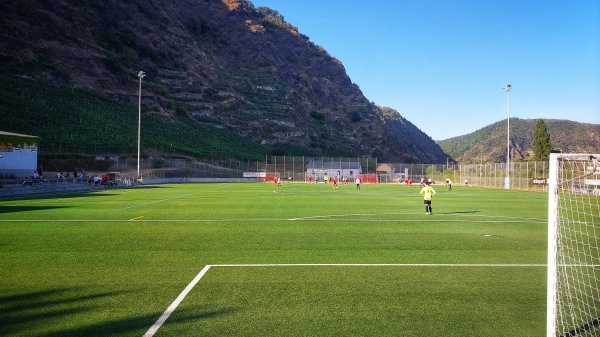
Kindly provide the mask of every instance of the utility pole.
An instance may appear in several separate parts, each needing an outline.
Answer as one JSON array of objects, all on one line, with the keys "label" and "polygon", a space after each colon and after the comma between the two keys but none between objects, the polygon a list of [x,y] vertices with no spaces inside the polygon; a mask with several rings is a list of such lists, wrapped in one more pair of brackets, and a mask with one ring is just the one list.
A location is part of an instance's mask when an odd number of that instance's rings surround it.
[{"label": "utility pole", "polygon": [[137,137],[138,135],[137,154],[137,178],[138,182],[141,178],[140,173],[140,149],[141,127],[141,92],[142,80],[144,76],[145,78],[145,74],[142,70],[138,73],[139,81],[139,101],[138,122],[138,132]]},{"label": "utility pole", "polygon": [[510,92],[512,88],[510,84],[507,84],[505,88],[502,88],[507,92],[508,98],[508,108],[507,129],[507,145],[506,172],[505,185],[505,189],[510,189]]}]

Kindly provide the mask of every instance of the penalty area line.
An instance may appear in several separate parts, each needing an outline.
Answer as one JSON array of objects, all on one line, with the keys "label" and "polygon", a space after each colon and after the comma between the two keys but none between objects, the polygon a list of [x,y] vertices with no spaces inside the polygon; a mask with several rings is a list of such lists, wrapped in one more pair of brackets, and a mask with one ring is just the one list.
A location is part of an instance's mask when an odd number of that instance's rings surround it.
[{"label": "penalty area line", "polygon": [[142,337],[152,337],[164,323],[175,310],[183,300],[195,286],[200,280],[208,271],[211,267],[211,265],[206,265],[187,286],[171,304],[153,325],[149,329]]},{"label": "penalty area line", "polygon": [[212,265],[212,267],[546,267],[546,264],[463,264],[459,263],[451,264],[434,264],[436,263],[428,264],[424,263],[402,264],[387,263],[371,264],[366,263],[340,264],[330,263],[332,264],[322,264],[316,263],[314,264],[308,263],[306,264],[220,264]]},{"label": "penalty area line", "polygon": [[212,267],[522,267],[546,267],[546,264],[459,264],[461,263],[453,264],[388,264],[384,263],[376,264],[363,264],[359,263],[353,264],[329,264],[307,263],[305,264],[224,264],[206,265],[186,287],[163,313],[159,318],[146,332],[142,337],[153,337],[179,305],[209,270]]}]

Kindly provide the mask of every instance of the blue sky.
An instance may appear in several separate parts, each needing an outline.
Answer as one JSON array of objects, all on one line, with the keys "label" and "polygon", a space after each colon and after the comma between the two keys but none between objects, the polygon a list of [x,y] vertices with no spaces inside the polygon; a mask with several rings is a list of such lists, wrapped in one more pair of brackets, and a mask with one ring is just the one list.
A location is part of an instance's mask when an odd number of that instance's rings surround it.
[{"label": "blue sky", "polygon": [[510,117],[564,119],[587,123],[600,124],[600,0],[557,1],[553,0],[511,0],[497,1],[475,0],[436,1],[428,0],[251,0],[256,7],[265,6],[280,12],[288,22],[343,63],[351,80],[359,86],[366,97],[377,104],[391,107],[434,139],[441,140],[470,133],[498,121],[505,120],[508,115],[508,96],[502,88],[511,83],[510,104]]}]

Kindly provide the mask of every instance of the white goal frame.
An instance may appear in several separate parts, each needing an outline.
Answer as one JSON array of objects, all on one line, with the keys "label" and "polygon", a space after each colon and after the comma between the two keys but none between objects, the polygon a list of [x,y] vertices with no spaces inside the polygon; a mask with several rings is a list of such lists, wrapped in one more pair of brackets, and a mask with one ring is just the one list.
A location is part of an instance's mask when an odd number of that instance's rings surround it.
[{"label": "white goal frame", "polygon": [[600,154],[551,154],[548,184],[548,253],[547,288],[547,337],[559,337],[574,336],[587,337],[600,335],[600,237],[600,229],[598,205],[600,186]]}]

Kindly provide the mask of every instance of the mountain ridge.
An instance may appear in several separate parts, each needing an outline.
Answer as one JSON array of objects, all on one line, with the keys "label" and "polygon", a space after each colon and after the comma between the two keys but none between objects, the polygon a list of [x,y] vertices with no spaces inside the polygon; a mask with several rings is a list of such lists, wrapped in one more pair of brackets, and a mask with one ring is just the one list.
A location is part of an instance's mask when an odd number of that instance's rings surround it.
[{"label": "mountain ridge", "polygon": [[[494,123],[468,134],[443,140],[437,142],[447,154],[462,163],[497,162],[506,162],[507,142],[507,120]],[[583,123],[560,119],[548,119],[540,118],[545,122],[550,136],[552,150],[568,153],[600,153],[600,124]],[[527,160],[533,157],[533,142],[535,131],[535,124],[538,119],[530,119],[510,118],[510,139],[511,159],[522,160]]]},{"label": "mountain ridge", "polygon": [[[368,156],[399,162],[445,162],[447,156],[433,140],[393,109],[381,107],[369,101],[347,75],[342,63],[285,21],[277,11],[262,7],[256,8],[247,0],[164,1],[160,0],[118,2],[23,0],[18,3],[6,2],[0,4],[0,55],[4,78],[26,78],[35,82],[35,90],[46,85],[88,91],[98,94],[122,105],[118,110],[121,115],[137,102],[138,70],[147,74],[142,81],[142,107],[146,118],[152,118],[157,126],[146,124],[145,131],[162,137],[144,136],[145,148],[167,148],[174,153],[185,151],[191,155],[231,155],[227,149],[219,150],[220,144],[204,134],[232,135],[225,142],[235,143],[248,142],[249,156],[259,157],[276,150],[291,155]],[[9,131],[42,136],[42,146],[45,139],[55,139],[46,144],[45,151],[56,152],[69,142],[86,145],[93,140],[108,138],[84,126],[63,125],[60,130],[45,131],[35,120],[26,122],[19,120],[20,113],[31,107],[18,105],[6,98],[0,105],[0,114],[12,114]],[[135,124],[124,126],[108,124],[119,131],[124,151],[130,153],[135,147]],[[161,135],[160,124],[175,123],[188,134],[183,140],[176,134]],[[59,105],[54,118],[67,121],[70,115]],[[46,113],[42,96],[37,112]],[[107,111],[105,119],[123,119]],[[77,113],[86,116],[91,112],[82,110]]]}]

